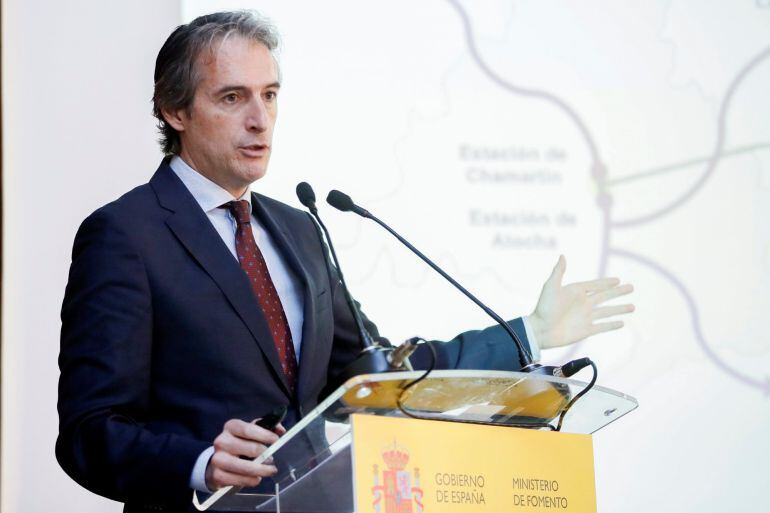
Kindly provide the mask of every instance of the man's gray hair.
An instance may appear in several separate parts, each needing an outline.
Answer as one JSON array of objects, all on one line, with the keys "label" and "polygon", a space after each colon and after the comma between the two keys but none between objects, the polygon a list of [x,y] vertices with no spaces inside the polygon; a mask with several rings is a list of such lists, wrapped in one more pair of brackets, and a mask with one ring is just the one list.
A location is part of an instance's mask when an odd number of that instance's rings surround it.
[{"label": "man's gray hair", "polygon": [[157,56],[154,75],[153,114],[158,119],[158,126],[161,136],[159,141],[164,155],[180,154],[181,144],[179,134],[163,117],[162,110],[173,111],[187,109],[191,106],[200,78],[198,67],[198,59],[202,52],[214,50],[215,45],[219,45],[234,34],[261,43],[273,53],[279,46],[279,37],[277,31],[267,19],[252,11],[244,11],[220,12],[201,16],[189,23],[176,28],[168,38]]}]

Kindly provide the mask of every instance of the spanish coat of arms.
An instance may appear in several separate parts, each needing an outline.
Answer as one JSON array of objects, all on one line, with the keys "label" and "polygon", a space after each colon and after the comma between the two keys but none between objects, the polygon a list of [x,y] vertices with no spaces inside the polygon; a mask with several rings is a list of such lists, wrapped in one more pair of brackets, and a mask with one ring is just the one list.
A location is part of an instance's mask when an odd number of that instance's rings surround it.
[{"label": "spanish coat of arms", "polygon": [[381,454],[387,468],[380,473],[377,465],[373,465],[374,477],[374,485],[372,489],[373,499],[373,505],[375,513],[422,513],[424,509],[422,501],[423,491],[420,487],[420,476],[418,468],[414,468],[413,474],[405,469],[410,458],[407,449],[397,445],[395,441],[392,445],[387,446]]}]

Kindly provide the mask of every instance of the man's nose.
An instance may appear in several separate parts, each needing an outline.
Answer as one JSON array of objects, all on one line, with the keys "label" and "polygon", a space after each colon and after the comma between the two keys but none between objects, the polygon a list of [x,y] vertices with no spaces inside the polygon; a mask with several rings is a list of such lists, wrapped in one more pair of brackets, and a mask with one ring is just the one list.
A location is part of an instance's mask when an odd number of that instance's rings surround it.
[{"label": "man's nose", "polygon": [[256,98],[251,102],[246,119],[246,127],[248,131],[262,132],[266,130],[269,122],[267,109],[265,104],[261,98]]}]

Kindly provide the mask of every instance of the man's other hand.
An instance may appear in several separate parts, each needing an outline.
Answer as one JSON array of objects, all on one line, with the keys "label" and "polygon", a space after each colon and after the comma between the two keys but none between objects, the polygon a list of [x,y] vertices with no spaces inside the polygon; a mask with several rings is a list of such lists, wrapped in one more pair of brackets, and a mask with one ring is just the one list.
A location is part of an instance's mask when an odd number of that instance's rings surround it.
[{"label": "man's other hand", "polygon": [[623,321],[617,320],[605,322],[594,322],[605,318],[634,312],[634,304],[604,306],[607,301],[633,292],[632,284],[621,284],[619,278],[602,278],[590,281],[561,285],[566,269],[566,258],[562,255],[544,285],[535,310],[528,318],[540,347],[544,349],[564,346],[598,333],[619,329],[624,325]]},{"label": "man's other hand", "polygon": [[252,487],[258,485],[263,477],[268,477],[273,475],[278,471],[270,459],[261,465],[249,460],[256,458],[266,450],[268,446],[276,442],[279,436],[286,432],[285,428],[278,424],[273,432],[242,420],[232,419],[225,423],[222,433],[214,440],[213,444],[215,451],[208,463],[205,476],[207,486],[211,491],[227,486]]}]

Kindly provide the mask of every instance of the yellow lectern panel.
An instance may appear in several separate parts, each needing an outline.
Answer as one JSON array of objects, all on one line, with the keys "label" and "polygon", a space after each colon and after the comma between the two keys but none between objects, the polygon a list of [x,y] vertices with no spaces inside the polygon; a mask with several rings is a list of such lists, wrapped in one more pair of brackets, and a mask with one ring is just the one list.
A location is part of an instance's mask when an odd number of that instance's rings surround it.
[{"label": "yellow lectern panel", "polygon": [[596,511],[592,439],[589,435],[548,432],[505,427],[360,415],[353,417],[353,452],[354,494],[357,513],[466,513],[543,512],[592,513]]}]

